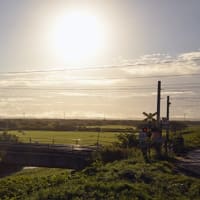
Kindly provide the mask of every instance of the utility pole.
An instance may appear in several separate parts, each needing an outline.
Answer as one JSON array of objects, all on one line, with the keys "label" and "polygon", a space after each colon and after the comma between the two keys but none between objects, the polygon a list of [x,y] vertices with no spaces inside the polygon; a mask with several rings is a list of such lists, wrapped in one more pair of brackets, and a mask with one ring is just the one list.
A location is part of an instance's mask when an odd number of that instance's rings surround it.
[{"label": "utility pole", "polygon": [[160,127],[160,108],[161,94],[161,81],[158,81],[157,92],[157,125],[159,129]]},{"label": "utility pole", "polygon": [[165,146],[165,150],[166,156],[168,152],[167,145],[169,141],[169,110],[171,102],[170,103],[170,98],[171,97],[167,96],[167,108],[166,117],[167,121],[166,130],[166,139]]},{"label": "utility pole", "polygon": [[170,98],[171,97],[167,96],[167,110],[166,117],[169,122],[169,109],[171,102],[170,103]]}]

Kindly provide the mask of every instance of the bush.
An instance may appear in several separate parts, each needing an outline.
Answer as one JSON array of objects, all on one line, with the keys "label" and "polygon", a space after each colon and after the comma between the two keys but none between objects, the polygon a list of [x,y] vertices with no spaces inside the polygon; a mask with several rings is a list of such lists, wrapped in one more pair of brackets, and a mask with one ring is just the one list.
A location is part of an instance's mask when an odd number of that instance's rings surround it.
[{"label": "bush", "polygon": [[119,147],[125,148],[129,148],[138,146],[138,139],[137,141],[135,133],[122,133],[117,136],[117,137],[119,141],[119,144],[118,142]]},{"label": "bush", "polygon": [[174,136],[172,140],[173,148],[174,153],[180,154],[178,153],[184,153],[185,148],[184,147],[184,139],[181,134]]},{"label": "bush", "polygon": [[104,162],[112,162],[116,160],[128,159],[126,158],[130,157],[133,152],[133,150],[129,149],[119,148],[121,147],[108,146],[110,147],[105,147],[99,152],[100,156],[99,154],[100,159]]},{"label": "bush", "polygon": [[0,135],[0,142],[17,142],[18,141],[18,137],[15,135],[10,134],[6,131],[5,131],[1,134]]}]

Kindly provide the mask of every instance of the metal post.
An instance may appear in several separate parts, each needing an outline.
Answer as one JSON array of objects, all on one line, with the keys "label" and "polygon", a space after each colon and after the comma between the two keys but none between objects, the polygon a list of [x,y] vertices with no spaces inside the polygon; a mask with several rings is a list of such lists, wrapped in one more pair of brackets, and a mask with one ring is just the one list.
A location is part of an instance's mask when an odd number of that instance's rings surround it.
[{"label": "metal post", "polygon": [[168,153],[168,149],[167,148],[169,141],[169,113],[170,103],[171,105],[170,101],[170,97],[168,95],[167,97],[167,108],[166,117],[167,121],[166,134],[166,138],[165,151],[166,155]]},{"label": "metal post", "polygon": [[161,81],[158,81],[157,94],[157,126],[160,127],[160,107],[161,93]]},{"label": "metal post", "polygon": [[171,97],[167,96],[167,110],[166,117],[169,122],[169,108],[171,103],[170,102],[170,98]]}]

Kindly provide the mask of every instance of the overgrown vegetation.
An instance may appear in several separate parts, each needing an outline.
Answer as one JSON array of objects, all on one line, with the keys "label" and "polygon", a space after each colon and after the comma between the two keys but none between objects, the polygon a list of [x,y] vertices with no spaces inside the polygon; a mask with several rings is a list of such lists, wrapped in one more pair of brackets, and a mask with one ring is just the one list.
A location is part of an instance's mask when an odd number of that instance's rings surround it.
[{"label": "overgrown vegetation", "polygon": [[95,158],[95,160],[99,160],[105,163],[109,162],[113,162],[113,161],[125,159],[132,158],[136,158],[138,160],[143,160],[143,158],[141,154],[141,151],[137,148],[123,148],[119,146],[114,146],[115,145],[111,146],[107,146],[101,149],[101,151],[96,153]]},{"label": "overgrown vegetation", "polygon": [[[3,133],[0,133],[0,142],[18,142],[18,137],[16,135],[10,134],[6,131],[3,131]],[[3,158],[5,154],[5,152],[4,151],[0,151],[0,163]]]},{"label": "overgrown vegetation", "polygon": [[10,134],[6,131],[3,131],[3,133],[0,133],[0,142],[17,142],[18,141],[18,137],[16,135]]},{"label": "overgrown vegetation", "polygon": [[22,199],[43,200],[50,199],[54,200],[75,199],[101,199],[110,200],[125,199],[158,200],[163,199],[176,200],[180,199],[189,200],[189,199],[198,200],[200,193],[200,179],[192,178],[179,174],[176,170],[173,165],[167,162],[156,162],[148,164],[137,158],[132,158],[132,159],[117,161],[104,165],[100,162],[95,163],[91,166],[80,172],[71,173],[67,170],[43,169],[39,169],[25,170],[10,177],[0,179],[0,199],[4,200],[7,199]]},{"label": "overgrown vegetation", "polygon": [[189,151],[193,149],[200,148],[200,125],[190,125],[190,123],[182,122],[176,122],[174,123],[173,123],[170,135],[170,140],[173,145],[174,145],[175,151],[178,150],[178,152],[182,152],[181,151],[185,152]]},{"label": "overgrown vegetation", "polygon": [[138,140],[136,136],[136,130],[135,133],[121,133],[122,134],[117,135],[118,143],[117,141],[116,145],[122,148],[129,148],[136,147],[138,144]]},{"label": "overgrown vegetation", "polygon": [[[132,133],[117,134],[118,142],[111,146],[104,147],[103,150],[95,155],[94,163],[90,166],[79,172],[61,169],[47,169],[43,168],[27,169],[10,176],[0,179],[0,200],[22,200],[20,199],[28,200],[80,200],[91,199],[114,200],[166,200],[164,199],[173,200],[199,200],[200,192],[200,180],[197,178],[191,177],[181,174],[172,162],[164,161],[160,161],[153,159],[148,163],[145,162],[141,152],[138,147],[138,142],[136,136]],[[199,147],[200,135],[200,126],[197,126],[176,130],[176,134],[183,136],[186,148],[194,148]],[[176,138],[175,133],[171,133],[173,137]],[[9,135],[3,135],[4,139]],[[95,139],[98,136],[95,132]],[[18,134],[24,134],[23,132]]]}]

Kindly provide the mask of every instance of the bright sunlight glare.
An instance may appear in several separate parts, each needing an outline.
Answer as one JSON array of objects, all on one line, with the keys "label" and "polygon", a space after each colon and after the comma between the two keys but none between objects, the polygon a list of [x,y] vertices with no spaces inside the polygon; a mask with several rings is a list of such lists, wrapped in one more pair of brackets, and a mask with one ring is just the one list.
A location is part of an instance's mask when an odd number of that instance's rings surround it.
[{"label": "bright sunlight glare", "polygon": [[103,25],[97,17],[93,15],[86,12],[80,12],[72,12],[60,17],[57,22],[54,34],[56,51],[62,58],[66,62],[72,64],[80,64],[85,61],[93,57],[98,54],[102,53],[101,49],[105,43],[104,39],[104,30]]}]

